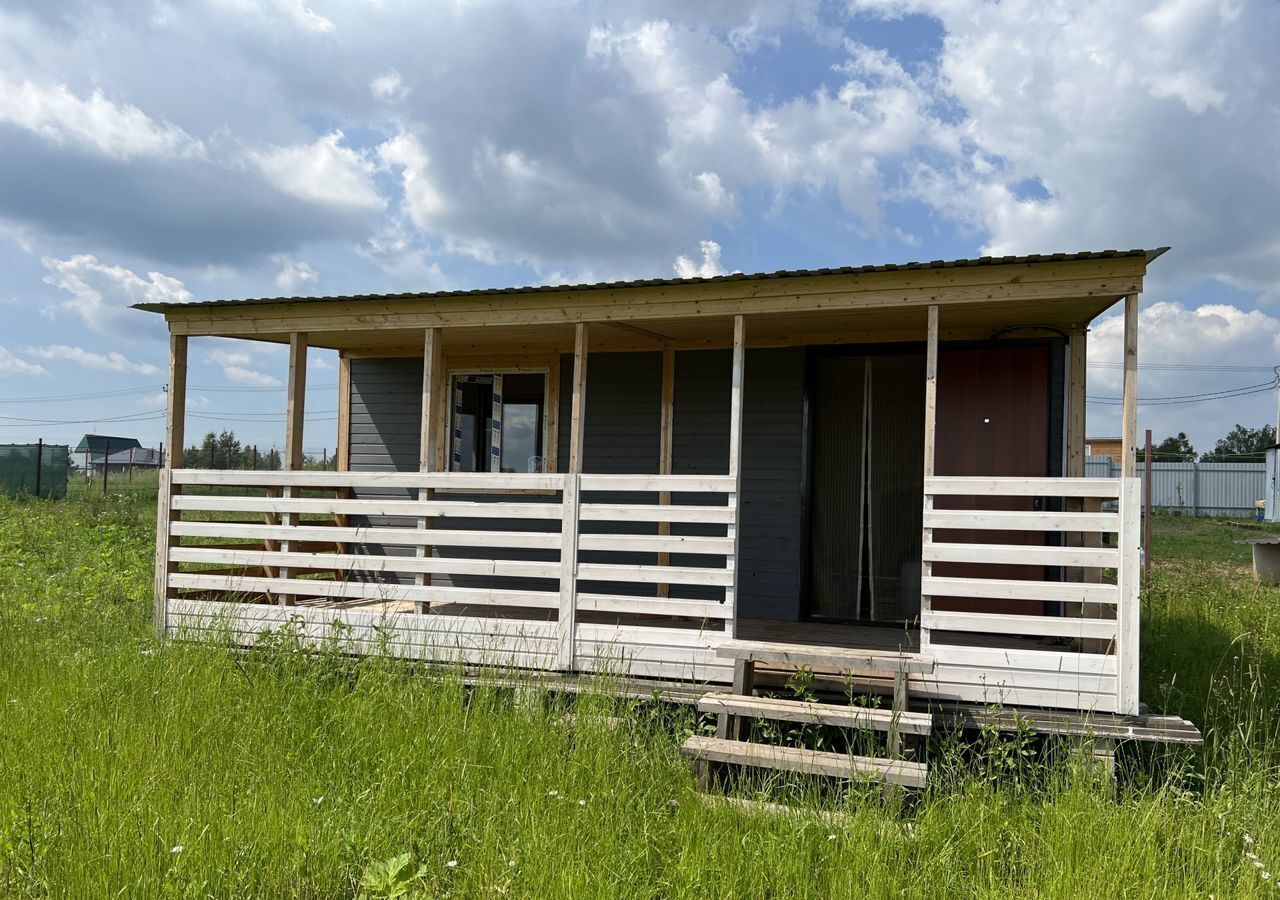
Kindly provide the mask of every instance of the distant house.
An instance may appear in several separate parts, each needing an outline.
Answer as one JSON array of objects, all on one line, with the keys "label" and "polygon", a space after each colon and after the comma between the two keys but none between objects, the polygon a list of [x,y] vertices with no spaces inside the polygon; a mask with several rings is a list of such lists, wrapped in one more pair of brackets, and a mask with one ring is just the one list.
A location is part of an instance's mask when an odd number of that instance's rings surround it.
[{"label": "distant house", "polygon": [[1086,456],[1104,456],[1109,457],[1116,462],[1123,462],[1123,451],[1124,441],[1122,437],[1088,437],[1086,441]]},{"label": "distant house", "polygon": [[96,474],[101,472],[105,464],[111,472],[124,472],[131,466],[157,468],[160,464],[158,451],[145,449],[136,438],[104,435],[86,434],[73,451],[75,461],[82,471],[91,471]]}]

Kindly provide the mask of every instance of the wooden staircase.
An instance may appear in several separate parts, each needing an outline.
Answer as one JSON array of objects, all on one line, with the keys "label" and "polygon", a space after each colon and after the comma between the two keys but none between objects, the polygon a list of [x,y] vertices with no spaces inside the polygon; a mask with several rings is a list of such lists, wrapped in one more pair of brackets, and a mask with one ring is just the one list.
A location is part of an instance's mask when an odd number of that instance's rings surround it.
[{"label": "wooden staircase", "polygon": [[[710,788],[712,764],[726,764],[848,779],[869,777],[888,786],[922,788],[927,780],[927,765],[905,758],[904,736],[924,737],[932,732],[933,716],[908,710],[910,675],[932,673],[933,659],[918,654],[875,651],[848,648],[734,640],[721,645],[717,654],[735,661],[734,691],[710,693],[699,699],[698,710],[719,716],[716,737],[696,735],[685,741],[680,751],[692,760],[704,790]],[[757,663],[835,668],[846,676],[892,676],[894,685],[892,706],[887,709],[754,696],[754,668]],[[886,753],[883,757],[854,755],[751,742],[749,722],[752,718],[884,733]]]}]

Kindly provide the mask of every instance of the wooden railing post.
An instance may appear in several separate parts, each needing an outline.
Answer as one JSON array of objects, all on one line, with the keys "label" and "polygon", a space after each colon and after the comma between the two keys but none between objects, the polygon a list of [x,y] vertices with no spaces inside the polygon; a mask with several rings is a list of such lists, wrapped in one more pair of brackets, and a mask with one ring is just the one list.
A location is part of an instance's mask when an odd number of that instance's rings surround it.
[{"label": "wooden railing post", "polygon": [[[660,408],[659,453],[658,474],[671,476],[673,469],[674,401],[675,367],[675,351],[668,348],[663,350]],[[671,523],[665,521],[658,524],[658,535],[671,535]],[[659,492],[658,505],[669,505],[671,501],[671,491]],[[664,598],[669,597],[669,584],[658,584],[656,593],[658,597]],[[670,553],[659,553],[657,562],[659,566],[670,566]]]},{"label": "wooden railing post", "polygon": [[1117,682],[1117,711],[1123,714],[1137,715],[1139,710],[1140,557],[1139,548],[1141,540],[1140,510],[1141,506],[1140,483],[1137,477],[1122,478],[1119,502],[1120,526],[1119,540],[1120,562],[1117,577],[1119,591],[1118,598],[1116,651],[1118,675]]},{"label": "wooden railing post", "polygon": [[188,336],[170,334],[170,345],[168,383],[166,389],[166,424],[165,445],[168,449],[158,480],[154,623],[158,636],[163,637],[167,632],[168,581],[170,572],[177,568],[169,561],[170,548],[176,543],[170,534],[170,522],[182,514],[171,510],[171,496],[181,490],[172,486],[171,469],[183,467],[186,389],[188,353]]},{"label": "wooden railing post", "polygon": [[573,671],[576,666],[576,636],[577,582],[580,493],[580,477],[583,465],[585,413],[589,335],[586,323],[578,323],[575,327],[575,341],[570,430],[569,463],[568,471],[563,477],[562,500],[560,598],[558,613],[558,640],[557,666],[564,671]]},{"label": "wooden railing post", "polygon": [[[300,471],[303,466],[303,451],[308,335],[303,332],[290,333],[284,468],[289,471]],[[279,520],[286,526],[296,526],[299,517],[297,513],[285,512]],[[293,595],[281,594],[276,597],[279,606],[291,605],[295,599]],[[288,484],[282,488],[281,494],[285,499],[295,496],[294,485]],[[288,540],[280,541],[281,552],[291,552],[294,542]],[[290,567],[280,566],[278,574],[280,578],[290,578]]]},{"label": "wooden railing post", "polygon": [[732,522],[728,525],[726,535],[732,542],[731,555],[726,558],[726,567],[732,571],[731,585],[725,590],[725,602],[727,609],[725,624],[726,639],[732,639],[736,633],[737,603],[740,582],[739,543],[741,512],[741,466],[744,401],[745,357],[745,317],[737,314],[734,320],[730,408],[728,473],[734,484],[732,492],[727,499],[727,504],[733,511]]},{"label": "wooden railing post", "polygon": [[[923,436],[924,482],[923,509],[926,519],[935,506],[928,482],[935,474],[935,448],[939,313],[938,307],[933,305],[928,308],[925,385],[924,432]],[[922,557],[921,568],[921,581],[919,645],[920,652],[926,652],[930,644],[930,631],[924,622],[931,605],[931,597],[923,591],[923,586],[932,573],[932,563]],[[932,543],[932,528],[926,526],[922,531],[922,547]]]},{"label": "wooden railing post", "polygon": [[[420,429],[420,457],[419,470],[424,473],[434,472],[439,455],[437,446],[440,442],[439,423],[435,413],[441,387],[443,364],[442,328],[434,327],[425,329],[424,344],[424,361]],[[436,490],[427,488],[417,491],[419,501],[428,502],[436,500]],[[433,556],[433,547],[420,544],[416,550],[417,558],[424,559]],[[426,516],[420,516],[417,523],[420,530],[430,529],[434,524],[434,519]],[[431,584],[431,574],[419,573],[415,577],[416,584],[425,586]],[[419,614],[428,611],[428,604],[421,601],[415,604],[415,609]]]}]

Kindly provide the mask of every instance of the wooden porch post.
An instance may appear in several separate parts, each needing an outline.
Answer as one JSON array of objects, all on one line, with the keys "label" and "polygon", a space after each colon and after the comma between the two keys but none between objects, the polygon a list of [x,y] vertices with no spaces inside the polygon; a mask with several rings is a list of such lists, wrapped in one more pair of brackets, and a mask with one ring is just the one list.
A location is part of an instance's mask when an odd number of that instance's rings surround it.
[{"label": "wooden porch post", "polygon": [[304,331],[290,334],[284,467],[288,470],[298,470],[302,469],[306,370],[307,364],[308,336]]},{"label": "wooden porch post", "polygon": [[[659,466],[658,470],[660,475],[671,475],[673,467],[674,401],[675,367],[675,350],[668,348],[663,350],[660,421],[659,454]],[[670,584],[658,584],[657,589],[657,597],[669,597]],[[670,523],[665,521],[658,524],[658,534],[668,536],[671,532]],[[671,501],[671,492],[660,492],[659,497],[659,505],[669,505]],[[658,566],[666,566],[670,564],[670,554],[665,552],[658,555]]]},{"label": "wooden porch post", "polygon": [[[443,352],[442,329],[438,327],[425,328],[420,433],[420,451],[419,470],[423,473],[435,472],[439,456],[440,433],[439,420],[434,413],[438,402],[443,366]],[[435,500],[436,493],[434,489],[425,488],[418,490],[418,500],[428,502]],[[419,559],[431,558],[433,551],[429,545],[419,545],[415,553]],[[418,528],[424,530],[434,526],[433,517],[421,516],[418,520]],[[417,573],[414,581],[419,585],[429,585],[431,581],[430,573]],[[415,604],[416,612],[423,613],[428,610],[427,603],[420,601]]]},{"label": "wooden porch post", "polygon": [[1087,350],[1087,332],[1081,331],[1070,335],[1068,342],[1068,375],[1067,468],[1067,477],[1085,477]]},{"label": "wooden porch post", "polygon": [[[288,471],[300,471],[303,464],[303,451],[308,335],[304,332],[290,333],[286,417],[285,450],[284,468]],[[293,526],[297,524],[298,514],[286,511],[279,519],[284,526]],[[292,605],[296,597],[289,594],[280,594],[276,599],[279,606]],[[292,498],[295,493],[293,485],[287,483],[280,493],[285,498]],[[292,571],[286,565],[278,568],[278,577],[288,579]],[[287,553],[292,549],[292,541],[282,540],[279,545],[281,551]]]},{"label": "wooden porch post", "polygon": [[1123,419],[1122,424],[1123,446],[1122,477],[1127,478],[1136,477],[1136,454],[1138,445],[1137,408],[1138,375],[1137,366],[1138,294],[1130,294],[1125,297],[1124,324],[1123,399]]},{"label": "wooden porch post", "polygon": [[728,614],[725,620],[726,639],[732,639],[736,634],[737,600],[740,589],[739,541],[741,510],[741,469],[745,360],[745,319],[743,315],[735,315],[734,321],[729,430],[728,474],[734,481],[733,491],[726,500],[734,512],[731,523],[727,528],[727,536],[732,542],[732,550],[725,562],[732,573],[731,585],[725,590],[725,601]]},{"label": "wooden porch post", "polygon": [[1125,296],[1124,343],[1123,420],[1122,425],[1123,441],[1122,482],[1119,508],[1121,524],[1118,540],[1120,552],[1118,628],[1117,649],[1119,712],[1132,715],[1138,713],[1138,682],[1140,610],[1140,567],[1138,550],[1140,539],[1140,493],[1136,473],[1138,382],[1137,358],[1138,294]]},{"label": "wooden porch post", "polygon": [[579,491],[583,462],[585,412],[589,339],[587,323],[577,323],[575,327],[575,341],[571,409],[569,459],[568,471],[564,475],[562,495],[562,528],[560,594],[558,617],[558,668],[567,671],[575,669],[577,568],[579,521]]},{"label": "wooden porch post", "polygon": [[171,485],[171,469],[183,467],[183,457],[188,350],[188,336],[170,334],[169,371],[166,396],[167,406],[165,440],[168,451],[158,475],[158,500],[155,575],[154,623],[158,636],[163,637],[167,632],[168,575],[176,566],[169,562],[170,549],[175,540],[170,536],[170,521],[181,517],[179,512],[171,512],[171,495],[181,490]]},{"label": "wooden porch post", "polygon": [[338,383],[338,430],[335,466],[337,471],[348,471],[350,462],[351,386],[351,359],[344,352],[339,354]]},{"label": "wooden porch post", "polygon": [[[933,498],[929,492],[928,481],[933,478],[935,469],[935,447],[939,314],[938,306],[930,305],[927,314],[927,333],[924,426],[923,444],[925,491],[923,499],[923,508],[926,516],[933,508]],[[930,609],[931,598],[923,590],[924,581],[932,576],[932,563],[922,559],[921,568],[922,587],[921,598],[920,652],[927,652],[930,642],[929,630],[924,625],[926,614]],[[927,527],[923,529],[922,542],[925,546],[932,543],[932,529]]]}]

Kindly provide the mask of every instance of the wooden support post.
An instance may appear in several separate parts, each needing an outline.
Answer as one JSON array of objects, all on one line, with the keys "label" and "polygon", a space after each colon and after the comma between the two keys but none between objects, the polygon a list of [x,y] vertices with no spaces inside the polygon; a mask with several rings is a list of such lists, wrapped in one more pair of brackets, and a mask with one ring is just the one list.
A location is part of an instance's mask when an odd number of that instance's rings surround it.
[{"label": "wooden support post", "polygon": [[1118,579],[1119,597],[1118,601],[1116,650],[1118,702],[1117,712],[1127,715],[1138,715],[1139,709],[1140,565],[1138,556],[1140,537],[1140,497],[1139,484],[1136,478],[1127,478],[1122,481],[1119,502],[1120,530],[1118,541],[1120,553]]},{"label": "wooden support post", "polygon": [[[443,365],[443,349],[442,328],[435,327],[425,329],[420,430],[420,472],[434,472],[439,456],[440,431],[439,420],[435,414],[436,406],[439,401],[439,387]],[[432,489],[422,489],[418,491],[419,501],[433,501],[437,492]],[[419,545],[416,552],[419,558],[431,557],[434,551],[430,546]],[[425,516],[418,519],[418,528],[424,530],[434,526],[434,519]],[[419,573],[414,577],[418,586],[431,584],[431,574]],[[428,604],[420,601],[414,605],[418,613],[428,612]]]},{"label": "wooden support post", "polygon": [[1142,563],[1144,576],[1149,576],[1151,569],[1152,516],[1153,509],[1152,486],[1152,429],[1146,429],[1144,444],[1143,499],[1143,526],[1142,537],[1143,559]]},{"label": "wooden support post", "polygon": [[[717,737],[722,739],[747,740],[750,735],[750,722],[746,718],[721,712],[717,718]],[[749,697],[754,693],[754,661],[750,659],[734,661],[733,694]]]},{"label": "wooden support post", "polygon": [[741,502],[741,465],[744,407],[745,363],[745,316],[737,315],[734,319],[729,428],[729,445],[728,474],[734,481],[734,486],[727,498],[727,504],[733,511],[732,521],[727,527],[726,535],[732,542],[732,551],[726,558],[726,567],[732,574],[730,586],[725,588],[725,602],[727,609],[725,624],[726,639],[732,639],[736,633],[737,603],[740,582],[739,539],[742,509]]},{"label": "wooden support post", "polygon": [[290,334],[284,468],[288,470],[302,470],[303,445],[308,337],[303,331]]},{"label": "wooden support post", "polygon": [[1068,346],[1068,370],[1067,473],[1067,477],[1085,477],[1087,358],[1087,332],[1081,331],[1070,335]]},{"label": "wooden support post", "polygon": [[1122,414],[1123,455],[1122,464],[1122,477],[1131,478],[1136,476],[1138,387],[1137,353],[1138,337],[1138,294],[1129,294],[1124,299],[1124,340]]},{"label": "wooden support post", "polygon": [[[673,467],[674,400],[675,372],[675,351],[668,348],[663,351],[662,369],[659,450],[659,464],[658,471],[660,475],[671,475]],[[670,523],[665,521],[658,524],[658,534],[667,536],[672,532]],[[670,584],[658,584],[657,589],[657,597],[669,597]],[[670,565],[670,553],[663,552],[658,555],[658,566],[666,566]],[[659,505],[669,505],[671,501],[671,492],[659,492]]]},{"label": "wooden support post", "polygon": [[[304,332],[290,333],[286,418],[285,451],[284,468],[289,471],[301,471],[303,463],[303,451],[308,335]],[[286,526],[297,525],[298,513],[286,512],[281,517],[281,523]],[[281,594],[275,598],[278,605],[292,605],[296,600],[295,595]],[[293,485],[285,485],[280,494],[285,498],[291,498],[296,494]],[[287,579],[292,575],[288,566],[281,566],[278,571],[278,577]],[[282,552],[290,552],[294,542],[284,539],[279,545]]]},{"label": "wooden support post", "polygon": [[[936,407],[939,323],[939,307],[931,304],[927,313],[927,329],[924,426],[924,480],[929,480],[934,476],[935,460]],[[921,652],[927,651],[930,641],[929,630],[923,625],[924,615],[929,611],[931,598],[921,592],[921,620],[919,646]],[[926,492],[923,498],[923,505],[925,516],[933,509],[933,497]],[[922,559],[921,570],[922,580],[931,576],[932,563]],[[926,545],[932,543],[932,528],[924,528],[921,542]]]},{"label": "wooden support post", "polygon": [[351,359],[343,353],[339,357],[338,380],[338,428],[335,466],[337,471],[348,471],[350,463],[351,397]]},{"label": "wooden support post", "polygon": [[166,392],[167,406],[165,444],[168,448],[164,466],[158,474],[158,484],[154,623],[158,637],[163,637],[167,632],[168,575],[177,568],[169,560],[170,548],[179,542],[170,535],[170,522],[181,517],[181,512],[171,511],[171,496],[180,491],[171,484],[171,469],[183,467],[183,457],[188,350],[188,338],[184,335],[170,335],[169,371]]},{"label": "wooden support post", "polygon": [[589,333],[586,323],[578,323],[575,327],[575,344],[572,389],[569,458],[569,468],[564,477],[564,488],[562,492],[562,526],[560,598],[558,617],[558,668],[571,672],[575,667],[578,536],[579,532],[580,478],[583,465]]}]

